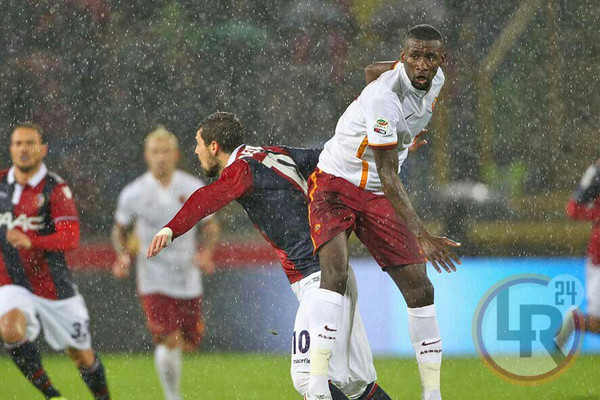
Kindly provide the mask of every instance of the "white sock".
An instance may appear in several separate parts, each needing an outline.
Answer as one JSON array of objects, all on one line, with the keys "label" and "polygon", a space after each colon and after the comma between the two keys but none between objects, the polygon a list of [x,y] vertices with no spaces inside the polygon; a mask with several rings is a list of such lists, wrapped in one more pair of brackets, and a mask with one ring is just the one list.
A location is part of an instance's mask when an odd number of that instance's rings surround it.
[{"label": "white sock", "polygon": [[180,383],[182,367],[182,348],[177,348],[169,349],[167,346],[160,344],[155,347],[155,367],[162,385],[166,400],[181,400],[180,389]]},{"label": "white sock", "polygon": [[417,308],[408,308],[408,324],[411,341],[414,347],[420,375],[424,400],[436,400],[441,399],[440,388],[440,372],[442,357],[442,345],[436,315],[435,307],[433,304],[428,306]]},{"label": "white sock", "polygon": [[337,334],[337,325],[340,318],[342,300],[343,296],[336,292],[320,288],[315,293],[313,303],[313,309],[310,318],[310,328],[311,348],[310,352],[311,362],[311,366],[308,393],[311,398],[320,395],[329,395],[328,376],[328,365],[332,350]]}]

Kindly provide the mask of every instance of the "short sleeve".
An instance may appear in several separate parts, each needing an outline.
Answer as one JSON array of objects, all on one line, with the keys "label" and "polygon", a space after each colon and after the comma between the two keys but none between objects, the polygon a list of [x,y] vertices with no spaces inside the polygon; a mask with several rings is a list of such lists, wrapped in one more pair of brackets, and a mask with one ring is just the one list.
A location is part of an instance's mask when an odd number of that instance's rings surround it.
[{"label": "short sleeve", "polygon": [[78,214],[71,189],[65,184],[59,184],[54,188],[51,196],[50,205],[51,215],[55,224],[64,221],[78,221]]},{"label": "short sleeve", "polygon": [[127,185],[121,192],[118,199],[117,206],[115,213],[115,221],[120,224],[125,226],[129,225],[133,223],[136,217],[135,209],[134,205],[137,203],[136,198],[136,187],[132,185]]},{"label": "short sleeve", "polygon": [[396,148],[398,141],[397,130],[401,116],[401,111],[399,107],[391,96],[383,95],[379,95],[367,100],[365,108],[365,115],[368,143],[370,147],[379,148]]}]

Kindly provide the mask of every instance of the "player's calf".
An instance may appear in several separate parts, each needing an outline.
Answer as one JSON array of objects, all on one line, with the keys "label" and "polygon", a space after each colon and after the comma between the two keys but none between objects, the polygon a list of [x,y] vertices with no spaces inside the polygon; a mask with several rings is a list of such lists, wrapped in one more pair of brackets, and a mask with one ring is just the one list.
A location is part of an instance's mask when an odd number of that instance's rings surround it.
[{"label": "player's calf", "polygon": [[103,364],[97,353],[90,349],[86,350],[68,349],[69,357],[75,362],[78,367],[83,380],[96,400],[110,400],[110,396],[107,383],[105,371]]},{"label": "player's calf", "polygon": [[60,393],[55,389],[50,380],[43,367],[40,354],[36,346],[28,341],[26,338],[21,341],[14,343],[5,343],[4,346],[19,369],[32,384],[49,399],[53,397],[60,397]]}]

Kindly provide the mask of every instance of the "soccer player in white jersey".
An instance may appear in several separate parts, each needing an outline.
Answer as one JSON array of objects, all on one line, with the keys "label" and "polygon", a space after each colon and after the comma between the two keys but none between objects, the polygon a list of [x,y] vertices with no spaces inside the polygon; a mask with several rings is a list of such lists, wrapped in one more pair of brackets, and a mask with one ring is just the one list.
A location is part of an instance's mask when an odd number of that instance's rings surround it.
[{"label": "soccer player in white jersey", "polygon": [[[198,254],[195,229],[189,232],[158,257],[149,260],[141,255],[136,259],[138,294],[147,319],[149,329],[153,335],[155,343],[155,366],[167,400],[180,400],[180,381],[182,366],[182,350],[192,350],[200,344],[204,331],[204,326],[201,309],[202,284],[200,267],[208,274],[214,271],[212,252],[219,238],[219,226],[212,218],[204,222],[202,234],[204,249]],[[156,231],[175,214],[191,194],[204,185],[201,180],[176,168],[180,156],[177,138],[163,127],[159,127],[146,137],[144,157],[148,167],[148,171],[125,187],[120,194],[116,211],[112,239],[118,258],[113,267],[113,275],[118,278],[128,277],[132,261],[127,245],[132,226],[141,247],[147,249]]]},{"label": "soccer player in white jersey", "polygon": [[388,273],[403,295],[408,306],[409,333],[417,358],[424,400],[440,400],[440,372],[442,348],[434,304],[434,290],[426,272],[425,261],[431,262],[438,272],[455,270],[459,260],[448,246],[460,246],[452,240],[430,234],[412,207],[398,174],[401,166],[416,135],[428,124],[435,106],[436,99],[444,82],[444,76],[440,68],[445,58],[442,37],[438,30],[428,25],[417,25],[407,32],[400,61],[365,88],[361,94],[346,110],[337,123],[335,134],[326,144],[320,156],[318,166],[309,183],[309,216],[313,243],[320,259],[322,276],[311,317],[311,371],[308,399],[329,399],[327,380],[331,350],[335,342],[341,304],[348,277],[348,238],[352,230],[369,250],[383,270]]}]

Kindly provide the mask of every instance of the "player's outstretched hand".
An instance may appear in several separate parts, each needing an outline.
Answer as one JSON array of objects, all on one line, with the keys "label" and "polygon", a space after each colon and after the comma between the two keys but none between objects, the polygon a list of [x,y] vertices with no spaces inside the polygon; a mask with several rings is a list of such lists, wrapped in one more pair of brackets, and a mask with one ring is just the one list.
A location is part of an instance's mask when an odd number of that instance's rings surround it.
[{"label": "player's outstretched hand", "polygon": [[422,253],[438,272],[441,273],[443,268],[446,272],[451,273],[452,271],[456,271],[456,266],[461,264],[460,260],[456,254],[451,249],[451,247],[459,247],[462,245],[446,237],[441,237],[429,234],[427,234],[418,238]]},{"label": "player's outstretched hand", "polygon": [[156,234],[153,239],[148,249],[147,254],[147,258],[150,258],[158,254],[166,247],[171,243],[173,234],[172,230],[169,228],[164,228]]},{"label": "player's outstretched hand", "polygon": [[6,234],[6,239],[9,244],[16,248],[21,248],[26,250],[30,249],[32,245],[31,241],[27,235],[21,231],[16,229],[9,229]]},{"label": "player's outstretched hand", "polygon": [[418,133],[413,140],[412,145],[408,148],[409,152],[416,152],[420,147],[428,144],[427,140],[422,139],[422,137],[429,131],[426,129],[424,129]]}]

